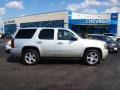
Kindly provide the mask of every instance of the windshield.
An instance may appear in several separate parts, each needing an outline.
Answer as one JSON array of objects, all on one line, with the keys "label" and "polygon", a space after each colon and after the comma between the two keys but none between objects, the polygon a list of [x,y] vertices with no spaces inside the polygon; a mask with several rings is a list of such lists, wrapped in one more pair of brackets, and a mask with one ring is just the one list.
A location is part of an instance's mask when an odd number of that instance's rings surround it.
[{"label": "windshield", "polygon": [[94,39],[105,41],[109,41],[107,42],[111,41],[115,41],[113,39],[107,36],[94,35],[90,35],[89,38]]},{"label": "windshield", "polygon": [[115,41],[113,39],[107,36],[105,36],[106,41]]},{"label": "windshield", "polygon": [[82,36],[74,31],[72,30],[75,34],[77,34],[81,39],[82,37]]},{"label": "windshield", "polygon": [[100,40],[110,42],[111,41],[115,41],[113,39],[107,36],[97,36],[97,39]]}]

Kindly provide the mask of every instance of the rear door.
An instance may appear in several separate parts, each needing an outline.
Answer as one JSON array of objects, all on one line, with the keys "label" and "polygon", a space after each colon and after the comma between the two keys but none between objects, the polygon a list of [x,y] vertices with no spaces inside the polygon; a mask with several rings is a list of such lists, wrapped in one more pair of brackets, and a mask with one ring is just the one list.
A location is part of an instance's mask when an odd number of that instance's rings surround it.
[{"label": "rear door", "polygon": [[39,36],[39,42],[38,42],[40,45],[41,50],[43,58],[44,57],[55,57],[55,46],[54,33],[55,32],[54,29],[42,29],[40,32],[38,38]]}]

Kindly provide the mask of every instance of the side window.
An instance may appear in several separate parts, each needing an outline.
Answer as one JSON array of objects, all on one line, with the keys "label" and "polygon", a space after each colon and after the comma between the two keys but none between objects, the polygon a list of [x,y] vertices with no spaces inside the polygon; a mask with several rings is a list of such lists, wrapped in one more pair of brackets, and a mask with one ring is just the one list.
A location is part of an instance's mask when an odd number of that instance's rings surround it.
[{"label": "side window", "polygon": [[28,39],[32,38],[34,34],[36,31],[36,29],[20,29],[17,34],[15,38],[18,39]]},{"label": "side window", "polygon": [[75,37],[74,34],[69,31],[65,30],[58,30],[58,40],[69,40],[73,37]]},{"label": "side window", "polygon": [[43,39],[52,40],[54,39],[54,29],[42,29],[39,35],[39,39]]}]

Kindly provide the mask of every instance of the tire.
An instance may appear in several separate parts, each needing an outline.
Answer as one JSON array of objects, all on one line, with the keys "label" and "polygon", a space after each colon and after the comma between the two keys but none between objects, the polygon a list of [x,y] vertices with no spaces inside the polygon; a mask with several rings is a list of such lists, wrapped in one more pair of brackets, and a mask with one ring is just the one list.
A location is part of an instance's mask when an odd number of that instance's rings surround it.
[{"label": "tire", "polygon": [[98,50],[93,50],[95,49],[90,50],[90,49],[86,51],[85,52],[84,57],[83,58],[85,62],[85,64],[93,66],[99,64],[101,60],[101,56]]},{"label": "tire", "polygon": [[28,65],[34,65],[38,63],[39,59],[39,55],[37,51],[33,49],[28,49],[27,51],[26,49],[23,55],[23,59],[25,64]]}]

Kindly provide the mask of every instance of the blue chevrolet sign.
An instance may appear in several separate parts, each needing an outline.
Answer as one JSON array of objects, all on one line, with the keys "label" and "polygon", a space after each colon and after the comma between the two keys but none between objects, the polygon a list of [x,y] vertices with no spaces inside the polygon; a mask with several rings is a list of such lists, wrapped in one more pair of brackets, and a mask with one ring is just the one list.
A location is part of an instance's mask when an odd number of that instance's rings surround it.
[{"label": "blue chevrolet sign", "polygon": [[108,19],[86,19],[86,24],[109,24],[110,22],[110,20]]},{"label": "blue chevrolet sign", "polygon": [[111,24],[111,20],[109,19],[70,19],[69,22],[69,24]]}]

